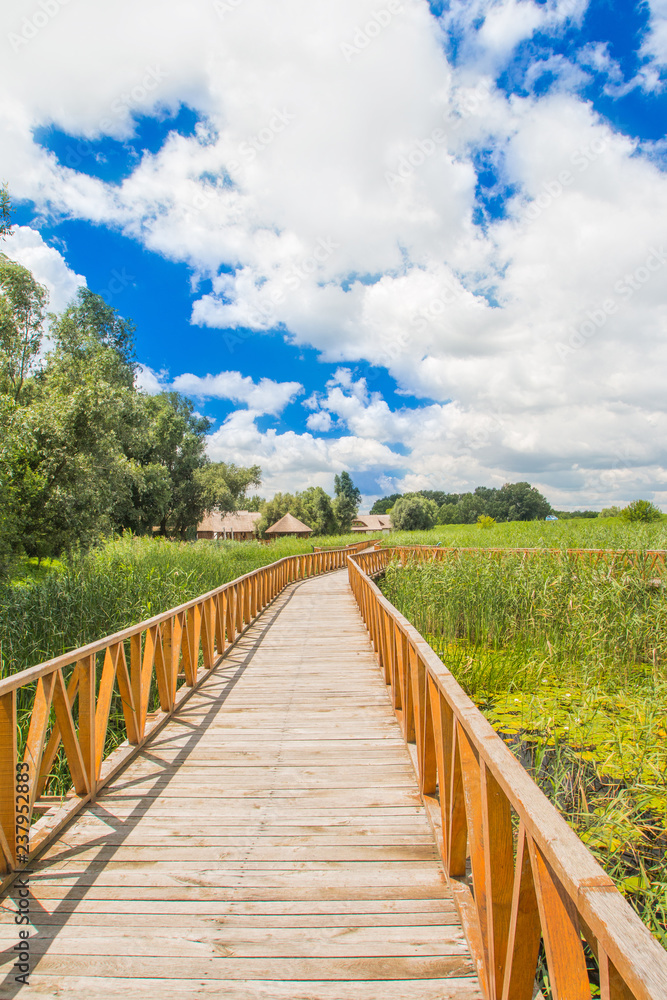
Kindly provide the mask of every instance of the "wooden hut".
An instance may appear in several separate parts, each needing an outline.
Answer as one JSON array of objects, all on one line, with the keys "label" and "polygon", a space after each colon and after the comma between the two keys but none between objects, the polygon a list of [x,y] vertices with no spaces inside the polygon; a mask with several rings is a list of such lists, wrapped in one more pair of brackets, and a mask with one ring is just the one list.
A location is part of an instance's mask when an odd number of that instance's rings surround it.
[{"label": "wooden hut", "polygon": [[290,514],[292,513],[287,513],[282,518],[269,528],[267,528],[265,534],[272,538],[282,537],[286,536],[309,537],[314,530]]},{"label": "wooden hut", "polygon": [[351,531],[356,533],[381,532],[387,532],[391,531],[391,519],[389,515],[382,515],[360,514],[352,522]]},{"label": "wooden hut", "polygon": [[223,514],[214,510],[203,518],[197,528],[197,539],[230,539],[238,541],[254,540],[255,536],[255,528],[262,515],[258,512],[241,511]]}]

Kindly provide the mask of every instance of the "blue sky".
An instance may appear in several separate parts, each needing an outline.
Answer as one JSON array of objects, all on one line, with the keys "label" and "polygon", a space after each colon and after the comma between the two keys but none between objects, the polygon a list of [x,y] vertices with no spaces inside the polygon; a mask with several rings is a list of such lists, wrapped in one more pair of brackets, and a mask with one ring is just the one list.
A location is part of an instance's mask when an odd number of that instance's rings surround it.
[{"label": "blue sky", "polygon": [[484,0],[429,4],[421,0],[287,0],[280,13],[266,0],[143,3],[141,10],[123,0],[110,12],[74,3],[48,8],[11,0],[1,12],[7,70],[0,97],[0,173],[12,190],[16,231],[3,250],[33,269],[59,311],[84,282],[134,323],[144,391],[178,388],[214,423],[208,445],[211,458],[263,466],[265,494],[317,484],[331,490],[335,473],[347,468],[367,498],[402,489],[466,489],[529,478],[555,505],[600,507],[642,496],[667,504],[664,368],[667,327],[664,213],[667,203],[667,2]]}]

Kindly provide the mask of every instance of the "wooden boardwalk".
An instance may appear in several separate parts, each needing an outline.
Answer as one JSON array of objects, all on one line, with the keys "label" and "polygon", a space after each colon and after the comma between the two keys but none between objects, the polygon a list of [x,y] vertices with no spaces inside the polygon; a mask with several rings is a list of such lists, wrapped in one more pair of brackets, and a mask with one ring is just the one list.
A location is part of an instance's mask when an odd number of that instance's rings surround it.
[{"label": "wooden boardwalk", "polygon": [[32,868],[30,987],[14,983],[17,888],[2,905],[0,997],[125,998],[263,1000],[445,1000],[482,998],[473,966],[418,793],[414,770],[344,570],[289,586],[253,624],[222,663],[126,770],[83,811]]}]

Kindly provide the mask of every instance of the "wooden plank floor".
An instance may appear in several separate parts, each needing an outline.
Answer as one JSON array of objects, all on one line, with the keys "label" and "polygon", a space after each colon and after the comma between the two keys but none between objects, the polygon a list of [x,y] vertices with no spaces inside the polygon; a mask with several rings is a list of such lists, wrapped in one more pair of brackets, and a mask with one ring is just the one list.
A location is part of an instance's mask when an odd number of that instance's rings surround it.
[{"label": "wooden plank floor", "polygon": [[417,791],[415,777],[375,658],[343,571],[293,585],[261,616],[207,682],[106,791],[72,823],[36,866],[32,884],[32,972],[29,988],[13,983],[16,892],[2,903],[0,997],[145,998],[164,1000],[223,997],[227,1000],[404,1000],[482,1000],[470,957]]}]

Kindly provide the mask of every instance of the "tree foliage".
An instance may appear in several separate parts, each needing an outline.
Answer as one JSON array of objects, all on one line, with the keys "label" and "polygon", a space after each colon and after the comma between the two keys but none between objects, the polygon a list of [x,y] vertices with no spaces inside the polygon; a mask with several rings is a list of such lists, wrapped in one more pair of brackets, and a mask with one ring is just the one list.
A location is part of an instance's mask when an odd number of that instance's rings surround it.
[{"label": "tree foliage", "polygon": [[649,523],[661,519],[662,513],[660,509],[650,501],[642,499],[637,499],[621,510],[620,514],[623,519],[629,522],[642,522]]},{"label": "tree foliage", "polygon": [[395,503],[391,512],[391,520],[393,528],[400,530],[426,530],[432,528],[436,523],[438,512],[437,503],[422,496],[404,496]]},{"label": "tree foliage", "polygon": [[209,462],[204,449],[210,421],[195,414],[192,403],[177,393],[144,394],[135,387],[134,325],[85,287],[60,316],[51,317],[50,349],[43,354],[42,345],[46,292],[26,269],[0,256],[0,563],[18,550],[36,556],[56,555],[75,546],[88,546],[106,532],[123,529],[186,538],[208,509],[236,510],[248,487],[260,485],[260,469]]},{"label": "tree foliage", "polygon": [[270,527],[286,514],[290,513],[312,529],[315,535],[324,535],[335,534],[337,530],[337,522],[331,498],[321,487],[311,487],[295,494],[278,492],[270,501],[265,501],[262,507],[262,517],[257,526],[258,533],[263,536],[267,528]]},{"label": "tree foliage", "polygon": [[8,188],[5,183],[0,186],[0,238],[11,235],[10,225],[11,215],[11,203]]},{"label": "tree foliage", "polygon": [[392,495],[378,499],[371,508],[370,514],[379,515],[385,515],[390,511],[396,501],[400,499],[402,495],[398,493],[391,494]]},{"label": "tree foliage", "polygon": [[385,513],[389,510],[395,509],[397,503],[402,500],[415,497],[420,497],[436,504],[437,510],[437,523],[448,524],[476,523],[481,515],[494,518],[496,522],[533,520],[545,518],[551,511],[551,506],[544,496],[527,482],[505,483],[500,489],[485,487],[477,487],[474,491],[459,494],[440,491],[424,491],[416,493],[395,494],[377,501],[372,508],[372,513]]},{"label": "tree foliage", "polygon": [[21,398],[25,381],[33,366],[39,350],[43,333],[43,325],[48,297],[47,289],[36,281],[29,270],[0,253],[0,392],[11,395],[17,403]]},{"label": "tree foliage", "polygon": [[357,514],[361,500],[361,492],[355,486],[349,473],[345,471],[336,476],[334,481],[335,489],[335,498],[333,502],[333,508],[339,532],[344,533],[350,530],[352,522]]}]

